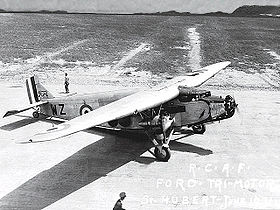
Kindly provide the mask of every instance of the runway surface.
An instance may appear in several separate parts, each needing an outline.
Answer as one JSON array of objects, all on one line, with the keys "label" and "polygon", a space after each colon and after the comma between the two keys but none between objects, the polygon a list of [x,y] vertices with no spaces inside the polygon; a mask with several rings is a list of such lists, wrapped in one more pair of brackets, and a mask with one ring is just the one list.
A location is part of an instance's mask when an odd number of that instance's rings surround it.
[{"label": "runway surface", "polygon": [[[169,144],[173,154],[168,162],[158,162],[148,150],[153,145],[143,136],[118,134],[95,129],[77,133],[51,142],[28,144],[16,144],[14,140],[51,128],[54,121],[46,120],[38,121],[30,117],[32,112],[29,111],[0,120],[0,209],[112,209],[120,192],[125,191],[127,196],[123,203],[123,207],[127,209],[253,209],[280,209],[280,146],[279,142],[280,136],[279,130],[280,126],[280,91],[258,90],[213,90],[212,93],[224,95],[233,93],[241,111],[230,119],[213,124],[207,125],[207,130],[204,135],[195,135],[187,129],[184,133],[174,135],[175,140]],[[2,117],[7,110],[15,109],[28,103],[25,87],[5,84],[1,87],[0,102],[0,112]]]}]

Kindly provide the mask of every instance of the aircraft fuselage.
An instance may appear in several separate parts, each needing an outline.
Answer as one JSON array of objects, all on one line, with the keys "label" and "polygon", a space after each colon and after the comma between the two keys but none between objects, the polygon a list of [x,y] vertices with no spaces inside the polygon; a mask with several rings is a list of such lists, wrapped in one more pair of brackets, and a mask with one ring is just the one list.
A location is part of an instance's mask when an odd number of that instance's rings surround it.
[{"label": "aircraft fuselage", "polygon": [[[170,113],[172,118],[175,118],[174,126],[178,127],[187,126],[219,120],[231,117],[227,115],[227,111],[225,107],[225,100],[220,97],[211,96],[210,91],[199,93],[186,93],[182,90],[182,94],[176,98],[164,104],[160,107],[155,108],[151,110],[146,110],[144,115],[135,114],[121,119],[102,124],[101,126],[110,128],[130,130],[131,129],[136,130],[143,129],[143,121],[149,122],[160,108]],[[137,92],[137,90],[119,90],[115,91],[102,92],[89,94],[77,94],[61,97],[51,99],[47,99],[48,103],[41,106],[40,111],[43,115],[69,120],[81,115],[85,114],[93,110],[110,103]]]},{"label": "aircraft fuselage", "polygon": [[40,112],[46,115],[63,119],[69,120],[93,110],[117,100],[124,97],[132,94],[137,91],[129,90],[130,91],[125,90],[121,91],[117,90],[119,91],[114,91],[102,92],[87,94],[76,94],[63,97],[59,97],[51,99],[47,99],[48,103],[42,106],[41,107]]}]

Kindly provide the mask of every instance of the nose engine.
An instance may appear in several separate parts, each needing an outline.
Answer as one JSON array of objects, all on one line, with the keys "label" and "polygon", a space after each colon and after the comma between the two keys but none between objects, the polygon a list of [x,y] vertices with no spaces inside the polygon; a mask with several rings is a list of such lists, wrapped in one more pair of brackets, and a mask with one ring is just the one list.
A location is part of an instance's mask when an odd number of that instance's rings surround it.
[{"label": "nose engine", "polygon": [[237,109],[237,104],[235,100],[232,96],[228,95],[225,97],[217,96],[213,96],[210,91],[200,90],[196,89],[192,89],[181,87],[180,91],[180,95],[175,99],[163,105],[163,108],[174,116],[175,114],[175,126],[192,126],[201,125],[210,122],[218,121],[232,117],[235,113],[236,107]]},{"label": "nose engine", "polygon": [[232,96],[228,95],[227,95],[224,100],[224,103],[226,114],[228,118],[233,116],[238,105],[235,101],[235,100]]}]

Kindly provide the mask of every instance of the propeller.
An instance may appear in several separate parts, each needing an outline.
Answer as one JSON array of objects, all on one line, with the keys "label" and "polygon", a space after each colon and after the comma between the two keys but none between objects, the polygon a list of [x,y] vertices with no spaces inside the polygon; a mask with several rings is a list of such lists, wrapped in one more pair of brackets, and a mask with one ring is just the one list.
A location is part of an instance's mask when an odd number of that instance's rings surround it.
[{"label": "propeller", "polygon": [[174,118],[173,120],[170,116],[170,114],[166,113],[167,114],[163,114],[161,117],[161,120],[163,132],[165,132],[171,127],[173,122],[174,122]]},{"label": "propeller", "polygon": [[239,111],[238,105],[235,100],[235,98],[230,95],[227,95],[225,98],[225,109],[227,112],[228,117],[230,117],[234,115],[235,111],[237,111],[237,113],[241,113]]},{"label": "propeller", "polygon": [[237,113],[237,117],[238,117],[240,121],[240,125],[243,125],[244,121],[243,123],[244,117],[242,110],[243,111],[242,106],[240,111],[240,107],[239,104],[236,103],[235,96],[233,92],[232,95],[234,97],[232,97],[235,103],[235,104],[234,108],[236,113]]},{"label": "propeller", "polygon": [[234,105],[235,103],[234,107],[237,113],[240,114],[240,110],[238,104],[236,102],[234,93],[233,92],[232,97],[234,101]]},{"label": "propeller", "polygon": [[239,115],[240,115],[240,110],[238,104],[236,104],[235,110],[236,110]]}]

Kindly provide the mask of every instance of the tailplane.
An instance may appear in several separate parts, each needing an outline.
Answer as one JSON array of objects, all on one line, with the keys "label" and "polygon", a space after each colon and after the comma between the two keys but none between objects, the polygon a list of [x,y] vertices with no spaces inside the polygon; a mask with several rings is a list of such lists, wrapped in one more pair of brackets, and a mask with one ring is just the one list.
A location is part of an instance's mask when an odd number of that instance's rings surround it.
[{"label": "tailplane", "polygon": [[31,77],[27,79],[26,78],[26,83],[27,91],[30,103],[31,104],[36,103],[40,101],[45,99],[49,99],[54,98],[52,94],[40,83],[38,78],[36,75]]}]

